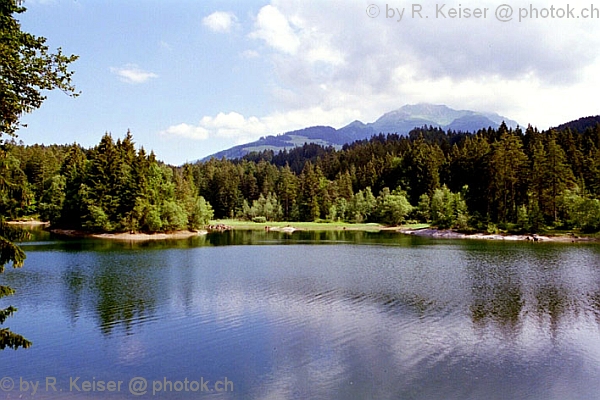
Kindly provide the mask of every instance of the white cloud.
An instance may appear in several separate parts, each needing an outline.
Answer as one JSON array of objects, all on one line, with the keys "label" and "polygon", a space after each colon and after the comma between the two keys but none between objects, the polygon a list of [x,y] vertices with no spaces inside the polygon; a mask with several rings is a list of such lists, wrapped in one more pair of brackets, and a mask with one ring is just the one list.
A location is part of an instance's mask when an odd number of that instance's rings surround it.
[{"label": "white cloud", "polygon": [[[556,20],[544,19],[502,23],[494,19],[493,11],[497,5],[491,0],[481,0],[476,7],[488,7],[491,11],[486,20],[435,18],[435,1],[425,0],[420,4],[429,15],[428,19],[409,18],[410,5],[402,22],[385,17],[385,4],[377,18],[369,18],[364,10],[368,3],[358,0],[332,0],[325,2],[308,2],[304,0],[271,0],[271,4],[262,7],[257,14],[248,37],[265,46],[237,53],[243,58],[265,56],[272,66],[269,82],[258,82],[262,86],[269,85],[271,104],[277,104],[278,111],[250,117],[232,112],[203,117],[195,127],[207,133],[197,138],[214,139],[224,146],[248,142],[266,136],[320,124],[341,127],[356,119],[371,123],[383,113],[405,105],[423,102],[442,104],[455,108],[497,112],[524,124],[532,123],[542,129],[573,119],[599,113],[593,94],[600,90],[600,57],[591,50],[600,44],[600,26],[592,20]],[[590,7],[586,0],[572,0],[571,7]]]},{"label": "white cloud", "polygon": [[[377,18],[369,18],[364,10],[368,3],[357,0],[333,0],[318,3],[301,0],[273,0],[258,12],[251,38],[262,40],[273,52],[269,54],[275,77],[271,86],[272,101],[285,112],[312,109],[361,110],[366,123],[387,111],[410,103],[427,102],[448,104],[455,107],[500,112],[525,124],[530,122],[541,126],[555,123],[557,118],[569,119],[581,114],[598,113],[590,94],[599,90],[600,58],[588,49],[600,46],[600,25],[584,19],[534,19],[504,23],[497,21],[493,12],[498,5],[491,0],[482,0],[476,7],[488,7],[488,17],[484,19],[435,18],[436,2],[425,0],[420,4],[429,19],[410,18],[410,5],[402,22],[386,17],[385,5],[380,4],[381,12]],[[576,0],[569,5],[578,9],[589,6],[588,2]],[[304,125],[313,125],[310,120]]]},{"label": "white cloud", "polygon": [[203,140],[214,138],[222,138],[229,139],[232,144],[240,144],[259,139],[261,136],[274,135],[314,125],[324,125],[331,124],[340,127],[350,120],[360,118],[360,114],[357,110],[337,109],[326,110],[316,107],[280,113],[274,113],[261,118],[253,116],[246,117],[236,112],[220,113],[215,116],[204,116],[197,126],[182,124],[172,126],[166,129],[163,134]]},{"label": "white cloud", "polygon": [[120,77],[123,82],[134,84],[138,84],[146,82],[150,79],[157,78],[158,76],[157,74],[140,69],[136,64],[128,64],[123,67],[119,68],[113,67],[110,68],[110,71]]},{"label": "white cloud", "polygon": [[233,26],[237,23],[237,18],[234,13],[229,12],[217,11],[205,17],[202,21],[203,25],[209,29],[214,32],[221,33],[226,33],[230,31]]},{"label": "white cloud", "polygon": [[161,132],[162,135],[169,136],[177,136],[197,140],[203,140],[208,138],[209,134],[207,130],[203,128],[198,126],[194,126],[183,123],[176,125],[172,126]]},{"label": "white cloud", "polygon": [[250,38],[262,39],[271,47],[284,53],[291,54],[295,54],[300,46],[300,39],[295,31],[290,24],[290,21],[275,7],[271,5],[267,5],[260,10],[257,16],[255,26],[257,29],[250,34]]}]

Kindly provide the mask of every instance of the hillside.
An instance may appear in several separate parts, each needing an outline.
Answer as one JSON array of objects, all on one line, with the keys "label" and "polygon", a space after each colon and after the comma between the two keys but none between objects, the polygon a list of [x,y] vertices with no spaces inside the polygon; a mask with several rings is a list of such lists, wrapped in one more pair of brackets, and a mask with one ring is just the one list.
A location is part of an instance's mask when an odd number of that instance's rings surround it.
[{"label": "hillside", "polygon": [[270,135],[253,142],[236,146],[209,156],[203,159],[220,158],[234,159],[256,151],[272,150],[277,153],[281,150],[293,148],[308,143],[313,143],[325,146],[331,146],[338,149],[345,144],[358,140],[368,139],[375,134],[384,133],[397,133],[406,136],[413,128],[425,126],[439,127],[448,130],[468,132],[473,132],[483,128],[497,128],[503,121],[510,127],[515,128],[518,124],[514,121],[494,113],[486,113],[467,110],[454,110],[444,105],[419,104],[415,105],[406,105],[396,110],[386,113],[372,123],[364,123],[357,120],[344,127],[337,129],[327,126],[316,126],[277,135]]},{"label": "hillside", "polygon": [[586,129],[591,128],[595,128],[596,125],[600,124],[600,116],[587,116],[589,117],[584,117],[577,120],[571,121],[567,123],[562,124],[552,129],[558,130],[559,131],[563,131],[567,129],[571,129],[571,130],[579,133],[583,133]]}]

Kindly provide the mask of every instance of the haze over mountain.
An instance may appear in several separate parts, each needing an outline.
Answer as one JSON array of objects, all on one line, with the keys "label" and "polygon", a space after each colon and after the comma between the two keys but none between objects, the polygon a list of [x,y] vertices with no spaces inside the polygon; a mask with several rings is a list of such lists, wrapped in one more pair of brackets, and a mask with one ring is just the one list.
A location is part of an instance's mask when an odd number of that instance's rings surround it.
[{"label": "haze over mountain", "polygon": [[494,113],[465,110],[455,110],[444,105],[418,104],[416,105],[407,105],[383,115],[374,122],[366,124],[357,120],[344,127],[337,129],[327,126],[315,126],[271,136],[263,137],[254,142],[240,145],[219,152],[202,159],[219,158],[224,157],[230,159],[239,158],[251,152],[257,151],[272,150],[276,153],[285,149],[290,149],[308,143],[312,143],[339,148],[345,144],[358,140],[367,139],[377,134],[397,133],[406,136],[412,129],[424,126],[440,127],[445,130],[450,130],[468,132],[474,132],[480,129],[489,127],[496,128],[504,121],[508,127],[517,128],[518,122]]}]

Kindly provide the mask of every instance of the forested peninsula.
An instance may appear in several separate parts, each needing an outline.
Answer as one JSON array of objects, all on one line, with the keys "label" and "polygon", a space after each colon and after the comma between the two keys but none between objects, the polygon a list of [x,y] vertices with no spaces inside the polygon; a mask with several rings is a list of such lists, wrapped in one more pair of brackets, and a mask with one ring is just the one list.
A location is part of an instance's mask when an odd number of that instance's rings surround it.
[{"label": "forested peninsula", "polygon": [[394,226],[409,222],[420,222],[444,229],[454,229],[465,232],[486,232],[535,233],[559,228],[590,233],[600,231],[600,117],[590,117],[546,131],[539,131],[531,126],[513,129],[503,124],[497,129],[485,129],[472,133],[449,131],[427,126],[412,130],[409,135],[381,134],[346,145],[341,149],[309,144],[275,154],[271,151],[252,153],[235,160],[219,159],[173,166],[160,162],[153,153],[136,147],[131,132],[116,140],[107,132],[95,147],[86,149],[79,145],[24,145],[13,141],[5,143],[0,150],[0,212],[15,219],[33,216],[50,222],[52,227],[90,232],[164,232],[202,229],[211,219],[235,218],[264,223],[270,221],[340,221],[357,223],[374,222]]}]

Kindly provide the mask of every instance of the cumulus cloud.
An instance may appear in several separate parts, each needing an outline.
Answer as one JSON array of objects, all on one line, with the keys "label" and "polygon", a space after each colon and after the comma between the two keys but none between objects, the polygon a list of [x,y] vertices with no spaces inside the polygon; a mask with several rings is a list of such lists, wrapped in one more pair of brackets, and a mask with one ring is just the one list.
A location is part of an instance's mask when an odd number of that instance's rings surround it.
[{"label": "cumulus cloud", "polygon": [[[427,18],[411,18],[408,4],[402,22],[386,17],[386,4],[378,3],[381,13],[374,19],[366,14],[367,3],[360,0],[333,0],[318,3],[301,0],[272,0],[257,12],[249,33],[250,43],[258,45],[239,54],[243,58],[264,57],[272,66],[269,87],[271,104],[277,104],[278,111],[250,117],[232,112],[203,117],[195,127],[207,133],[196,138],[222,138],[237,144],[255,140],[259,137],[320,124],[340,127],[356,119],[370,123],[385,112],[405,105],[423,102],[446,104],[455,108],[497,112],[524,124],[531,123],[543,128],[585,115],[598,114],[598,109],[590,94],[600,89],[600,59],[592,49],[600,46],[600,26],[595,20],[535,19],[503,23],[495,20],[493,12],[498,5],[491,0],[482,0],[470,7],[489,8],[487,19],[435,18],[436,1],[424,0],[420,3]],[[573,0],[570,7],[589,7],[587,0]]]},{"label": "cumulus cloud", "polygon": [[203,140],[209,138],[209,132],[205,129],[203,127],[190,125],[185,123],[180,124],[171,126],[165,130],[160,133],[166,136],[176,136],[190,139],[199,140]]},{"label": "cumulus cloud", "polygon": [[[424,102],[439,102],[463,108],[473,105],[478,109],[485,107],[492,111],[509,111],[521,108],[531,110],[533,105],[526,103],[546,93],[555,93],[555,89],[578,93],[593,74],[586,70],[600,71],[600,59],[591,49],[600,45],[600,26],[592,20],[536,19],[503,23],[494,19],[494,10],[499,5],[490,0],[483,0],[470,7],[488,8],[487,19],[436,18],[436,2],[425,0],[420,3],[427,18],[411,18],[409,5],[402,21],[397,23],[397,18],[386,18],[386,4],[378,4],[381,12],[377,18],[369,18],[366,13],[366,3],[356,0],[334,0],[316,3],[299,0],[273,0],[258,12],[250,38],[260,40],[268,46],[276,80],[272,87],[273,102],[285,110],[342,108],[363,110],[363,114],[372,117],[408,103]],[[570,7],[589,7],[585,0]],[[564,97],[552,98],[564,106]]]},{"label": "cumulus cloud", "polygon": [[236,144],[240,144],[259,139],[261,136],[274,135],[306,127],[308,125],[322,125],[330,123],[340,126],[350,119],[356,119],[361,115],[357,110],[338,109],[326,110],[316,107],[279,113],[273,113],[261,118],[253,116],[246,117],[236,112],[219,113],[215,116],[204,116],[196,126],[185,124],[174,125],[163,131],[163,135],[177,136],[201,140],[212,138],[224,138],[229,139]]},{"label": "cumulus cloud", "polygon": [[138,84],[143,83],[151,79],[159,77],[154,73],[142,70],[135,64],[128,64],[123,67],[118,68],[116,67],[111,67],[110,70],[112,73],[118,76],[124,82],[132,84]]},{"label": "cumulus cloud", "polygon": [[231,28],[237,23],[237,17],[232,12],[217,11],[207,16],[202,20],[202,24],[209,29],[214,32],[221,33],[225,33],[230,32]]},{"label": "cumulus cloud", "polygon": [[284,53],[291,54],[296,54],[297,50],[300,45],[300,40],[295,29],[291,25],[287,17],[281,13],[279,9],[271,5],[267,5],[260,10],[256,18],[255,30],[250,35],[251,38],[262,39],[271,47]]}]

